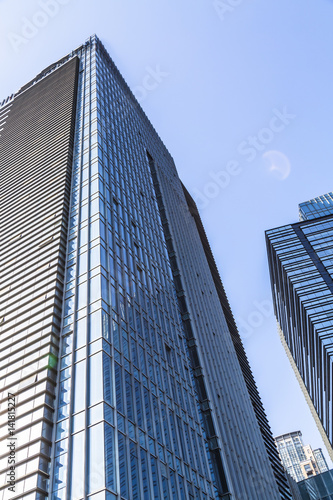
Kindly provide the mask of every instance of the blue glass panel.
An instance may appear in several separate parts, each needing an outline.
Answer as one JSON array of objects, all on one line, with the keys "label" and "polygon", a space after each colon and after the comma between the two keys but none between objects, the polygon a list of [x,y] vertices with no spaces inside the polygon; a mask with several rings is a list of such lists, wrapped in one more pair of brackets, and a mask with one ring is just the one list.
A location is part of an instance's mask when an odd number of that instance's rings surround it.
[{"label": "blue glass panel", "polygon": [[79,309],[86,306],[87,304],[87,282],[82,282],[78,287],[78,309]]},{"label": "blue glass panel", "polygon": [[113,343],[115,348],[119,350],[120,350],[120,343],[119,332],[119,328],[118,323],[116,323],[113,319],[112,321],[113,339]]},{"label": "blue glass panel", "polygon": [[67,379],[60,382],[59,387],[59,406],[62,406],[68,404],[70,400],[70,396],[71,380]]},{"label": "blue glass panel", "polygon": [[78,320],[76,324],[76,344],[75,348],[78,349],[86,345],[87,340],[86,339],[86,325],[87,321],[86,318],[81,318],[83,319]]},{"label": "blue glass panel", "polygon": [[104,403],[100,403],[90,408],[88,412],[88,425],[92,425],[102,421],[104,417],[103,404]]},{"label": "blue glass panel", "polygon": [[122,378],[121,373],[122,375],[122,370],[118,363],[115,363],[115,377],[116,397],[116,404],[117,410],[123,413],[124,413],[123,400],[123,387]]},{"label": "blue glass panel", "polygon": [[65,453],[55,458],[54,465],[54,489],[58,488],[65,485],[66,484],[67,464],[67,460],[68,456],[67,453]]},{"label": "blue glass panel", "polygon": [[78,274],[81,275],[87,272],[87,252],[85,252],[79,255],[79,270]]},{"label": "blue glass panel", "polygon": [[175,477],[175,473],[174,471],[170,469],[169,472],[170,476],[170,480],[172,495],[172,499],[174,500],[178,500],[178,494]]},{"label": "blue glass panel", "polygon": [[68,438],[66,438],[61,441],[57,442],[55,446],[55,456],[58,456],[68,451]]},{"label": "blue glass panel", "polygon": [[102,333],[102,317],[101,319],[102,312],[101,310],[97,310],[89,315],[90,338],[90,342],[91,342],[101,337]]},{"label": "blue glass panel", "polygon": [[120,492],[123,497],[128,498],[128,482],[127,465],[128,461],[127,454],[126,440],[124,435],[118,432],[118,440],[119,462],[120,485]]},{"label": "blue glass panel", "polygon": [[103,353],[103,376],[104,396],[104,400],[111,405],[113,405],[113,395],[112,386],[113,388],[111,373],[111,360],[109,356],[105,353]]},{"label": "blue glass panel", "polygon": [[92,269],[95,267],[100,265],[100,248],[98,245],[93,247],[90,250],[90,269]]},{"label": "blue glass panel", "polygon": [[84,360],[75,365],[74,386],[74,413],[81,411],[85,408],[86,381],[86,361]]},{"label": "blue glass panel", "polygon": [[134,414],[133,401],[132,388],[131,377],[129,373],[125,370],[125,389],[126,393],[127,411],[127,416],[130,420],[134,420]]},{"label": "blue glass panel", "polygon": [[105,474],[104,441],[104,423],[100,423],[91,427],[90,427],[88,431],[89,435],[89,442],[88,465],[88,492],[92,493],[101,489],[105,486]]},{"label": "blue glass panel", "polygon": [[135,390],[136,410],[136,420],[137,424],[141,427],[143,426],[142,404],[142,398],[140,384],[137,380],[134,381],[135,386]]},{"label": "blue glass panel", "polygon": [[64,438],[68,436],[68,419],[67,419],[58,423],[56,427],[56,440],[64,439]]},{"label": "blue glass panel", "polygon": [[89,375],[90,379],[89,388],[89,404],[90,406],[102,401],[103,399],[103,371],[102,352],[98,352],[97,354],[90,356],[89,360],[90,366]]},{"label": "blue glass panel", "polygon": [[149,491],[150,491],[149,484],[148,465],[147,458],[147,453],[144,449],[140,448],[141,468],[142,479],[143,487],[144,500],[150,500],[150,496]]},{"label": "blue glass panel", "polygon": [[61,420],[68,417],[69,415],[69,404],[65,405],[58,408],[57,416],[57,420]]},{"label": "blue glass panel", "polygon": [[102,294],[102,298],[109,306],[110,304],[110,297],[109,288],[109,284],[105,277],[103,276],[101,276],[101,284]]},{"label": "blue glass panel", "polygon": [[115,465],[115,458],[114,433],[114,429],[109,425],[105,423],[105,467],[106,487],[115,490],[115,483],[116,485],[115,474],[116,470]]},{"label": "blue glass panel", "polygon": [[153,488],[153,498],[156,500],[160,500],[159,487],[159,481],[157,467],[156,459],[152,456],[151,457],[151,468],[152,472]]},{"label": "blue glass panel", "polygon": [[90,303],[93,302],[98,299],[101,298],[101,277],[102,276],[98,275],[91,278],[90,283]]},{"label": "blue glass panel", "polygon": [[140,498],[139,475],[138,460],[137,451],[137,447],[131,440],[130,442],[130,467],[131,471],[132,487],[132,492],[131,490],[133,500],[139,500]]},{"label": "blue glass panel", "polygon": [[146,419],[148,433],[152,431],[152,425],[151,412],[149,395],[148,391],[145,387],[143,388],[144,394],[144,400],[146,415]]},{"label": "blue glass panel", "polygon": [[109,322],[110,324],[109,317],[109,316],[103,309],[102,314],[102,334],[104,339],[110,342],[111,341],[110,334],[110,329]]},{"label": "blue glass panel", "polygon": [[64,316],[66,316],[73,313],[74,311],[74,298],[72,297],[65,301],[64,310]]},{"label": "blue glass panel", "polygon": [[71,469],[71,477],[70,481],[71,493],[71,499],[79,499],[83,497],[84,493],[84,489],[85,477],[84,473],[85,457],[84,443],[85,437],[85,433],[82,431],[72,436],[72,446]]}]

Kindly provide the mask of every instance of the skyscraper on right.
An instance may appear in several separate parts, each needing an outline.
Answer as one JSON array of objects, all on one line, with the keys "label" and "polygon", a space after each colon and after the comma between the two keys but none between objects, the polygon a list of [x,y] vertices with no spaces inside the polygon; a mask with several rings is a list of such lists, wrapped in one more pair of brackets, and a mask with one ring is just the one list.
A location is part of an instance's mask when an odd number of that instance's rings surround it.
[{"label": "skyscraper on right", "polygon": [[333,410],[332,406],[333,392],[333,214],[333,192],[299,204],[300,222],[280,227],[266,231],[266,239],[274,307],[281,339],[283,344],[331,458],[333,459]]}]

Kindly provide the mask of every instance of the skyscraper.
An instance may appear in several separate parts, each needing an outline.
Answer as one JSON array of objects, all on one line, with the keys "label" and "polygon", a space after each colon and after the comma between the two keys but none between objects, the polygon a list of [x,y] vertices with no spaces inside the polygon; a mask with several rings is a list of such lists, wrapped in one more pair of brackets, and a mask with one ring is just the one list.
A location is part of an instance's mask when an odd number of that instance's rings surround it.
[{"label": "skyscraper", "polygon": [[300,481],[312,476],[326,472],[329,470],[324,456],[321,449],[312,450],[311,445],[303,445],[302,434],[300,431],[296,431],[278,436],[275,440],[282,462],[286,470],[295,481]]},{"label": "skyscraper", "polygon": [[1,235],[1,438],[9,447],[1,447],[1,500],[10,498],[95,499],[195,499],[274,500],[291,498],[263,408],[194,202],[181,183],[171,157],[97,37],[93,36],[86,43],[43,71],[2,104],[0,109]]},{"label": "skyscraper", "polygon": [[332,376],[333,372],[333,202],[332,192],[299,205],[301,222],[266,231],[266,239],[274,307],[281,339],[324,441],[331,458],[333,459],[333,410],[332,406],[333,394]]}]

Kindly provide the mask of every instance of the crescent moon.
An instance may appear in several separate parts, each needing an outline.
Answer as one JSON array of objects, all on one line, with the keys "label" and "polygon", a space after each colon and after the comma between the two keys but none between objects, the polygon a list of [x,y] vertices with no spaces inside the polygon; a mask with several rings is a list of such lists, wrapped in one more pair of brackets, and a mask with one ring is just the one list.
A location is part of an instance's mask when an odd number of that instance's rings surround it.
[{"label": "crescent moon", "polygon": [[289,160],[286,155],[278,151],[272,150],[265,152],[262,156],[266,168],[271,175],[275,176],[278,180],[283,180],[287,179],[291,171],[291,166]]}]

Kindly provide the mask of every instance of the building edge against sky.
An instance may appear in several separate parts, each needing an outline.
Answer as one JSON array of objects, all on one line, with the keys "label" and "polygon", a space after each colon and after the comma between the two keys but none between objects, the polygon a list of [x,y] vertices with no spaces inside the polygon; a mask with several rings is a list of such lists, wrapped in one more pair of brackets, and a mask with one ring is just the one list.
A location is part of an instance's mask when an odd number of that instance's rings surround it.
[{"label": "building edge against sky", "polygon": [[[49,490],[53,499],[79,498],[99,493],[99,497],[145,498],[149,490],[158,498],[213,498],[261,500],[291,498],[261,402],[194,203],[181,183],[171,157],[96,36],[92,37],[81,47],[47,69],[5,101],[0,109],[2,151],[1,156],[1,209],[6,216],[2,219],[1,252],[4,280],[1,289],[1,391],[1,438],[7,439],[7,392],[13,393],[17,400],[17,469],[15,497],[44,498]],[[7,454],[1,455],[1,499],[9,498],[6,484]]]},{"label": "building edge against sky", "polygon": [[333,192],[299,204],[300,222],[266,231],[266,240],[274,308],[278,324],[278,330],[282,342],[331,459],[333,460],[333,410],[332,406],[333,394],[333,223]]},{"label": "building edge against sky", "polygon": [[247,388],[255,413],[260,430],[274,473],[279,489],[282,498],[288,498],[290,494],[286,485],[286,479],[284,471],[274,443],[273,437],[253,375],[231,310],[229,302],[214,259],[199,213],[196,204],[183,184],[183,187],[189,210],[196,224],[198,232],[207,260],[216,289],[228,327]]}]

